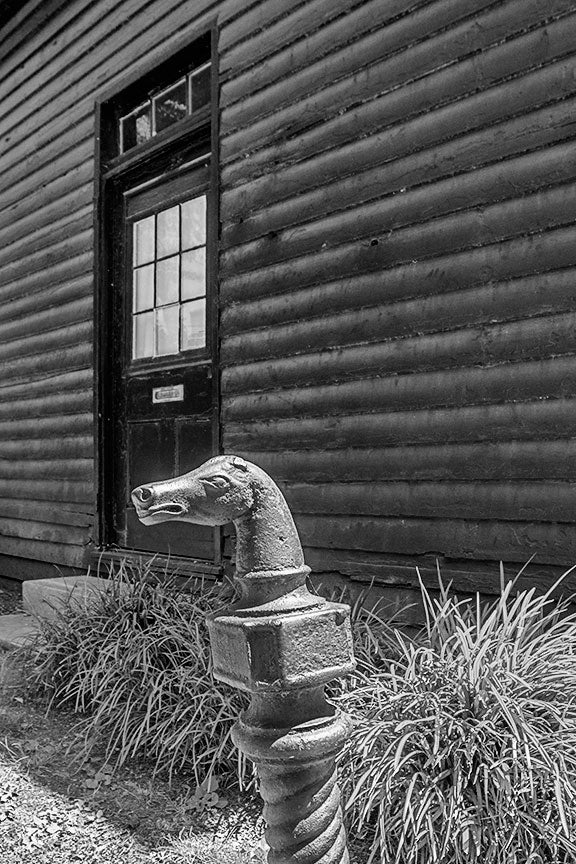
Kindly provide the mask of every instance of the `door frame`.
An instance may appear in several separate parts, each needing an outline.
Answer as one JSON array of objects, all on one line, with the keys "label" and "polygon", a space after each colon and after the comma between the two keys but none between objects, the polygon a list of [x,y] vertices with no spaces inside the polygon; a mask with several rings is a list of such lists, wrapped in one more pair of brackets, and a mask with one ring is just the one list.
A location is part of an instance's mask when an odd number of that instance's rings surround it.
[{"label": "door frame", "polygon": [[[165,557],[113,546],[112,534],[115,480],[112,472],[114,437],[109,383],[115,374],[111,348],[112,334],[110,293],[118,275],[112,248],[117,239],[124,243],[119,216],[122,191],[128,185],[150,179],[161,171],[177,176],[179,168],[210,151],[209,189],[212,244],[207,250],[216,272],[219,242],[218,97],[218,23],[214,20],[199,32],[175,42],[170,51],[164,50],[142,63],[134,74],[125,78],[112,90],[102,95],[95,103],[95,182],[94,233],[94,413],[95,549],[92,556],[93,560],[112,557],[157,559],[158,569],[163,569]],[[148,75],[169,74],[173,66],[184,63],[195,45],[209,45],[212,69],[210,106],[176,124],[155,138],[120,156],[115,151],[118,116],[127,97]],[[212,365],[213,453],[221,452],[220,429],[220,395],[218,365],[218,277],[214,271],[211,289],[207,295],[207,344]],[[215,545],[214,562],[172,558],[181,572],[217,575],[222,572],[222,544],[220,539]]]}]

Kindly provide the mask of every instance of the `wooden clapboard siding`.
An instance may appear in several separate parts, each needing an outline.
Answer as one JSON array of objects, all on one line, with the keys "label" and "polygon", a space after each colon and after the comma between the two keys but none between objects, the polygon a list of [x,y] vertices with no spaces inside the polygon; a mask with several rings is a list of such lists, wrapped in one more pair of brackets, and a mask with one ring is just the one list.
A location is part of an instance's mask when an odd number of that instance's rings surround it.
[{"label": "wooden clapboard siding", "polygon": [[194,39],[217,16],[222,25],[237,22],[244,14],[258,17],[261,3],[232,0],[200,0],[192,10],[187,0],[43,0],[29,0],[0,23],[0,572],[17,572],[14,561],[23,559],[23,573],[36,572],[24,559],[70,567],[84,566],[87,550],[95,541],[93,369],[94,260],[93,256],[95,100],[129,75],[137,73],[143,62],[162,62],[171,51]]},{"label": "wooden clapboard siding", "polygon": [[513,428],[515,440],[522,441],[557,435],[560,429],[565,437],[576,436],[576,400],[559,398],[552,400],[536,400],[531,402],[444,408],[433,410],[380,412],[369,414],[362,414],[309,417],[227,424],[226,439],[229,448],[245,451],[253,441],[273,452],[298,449],[311,450],[322,448],[329,450],[353,447],[359,440],[365,448],[406,444],[414,445],[479,441],[507,441]]},{"label": "wooden clapboard siding", "polygon": [[576,2],[532,0],[356,3],[346,9],[312,0],[222,46],[221,132],[221,351],[224,448],[257,461],[282,483],[315,568],[359,577],[363,567],[382,581],[438,555],[460,576],[466,560],[485,588],[497,586],[496,559],[522,563],[534,554],[542,566],[558,567],[576,562],[576,531],[572,516],[576,475],[575,420],[576,327],[574,110],[576,106]]},{"label": "wooden clapboard siding", "polygon": [[575,112],[576,102],[576,0],[201,0],[192,6],[187,0],[27,0],[0,27],[0,557],[17,558],[81,567],[94,538],[93,421],[93,254],[94,100],[147,63],[159,62],[216,17],[219,31],[220,107],[220,279],[222,446],[256,460],[284,486],[315,569],[402,582],[410,565],[444,557],[465,582],[463,560],[486,590],[499,557],[519,564],[535,553],[542,567],[575,563],[576,535],[571,517],[576,479],[576,204]]}]

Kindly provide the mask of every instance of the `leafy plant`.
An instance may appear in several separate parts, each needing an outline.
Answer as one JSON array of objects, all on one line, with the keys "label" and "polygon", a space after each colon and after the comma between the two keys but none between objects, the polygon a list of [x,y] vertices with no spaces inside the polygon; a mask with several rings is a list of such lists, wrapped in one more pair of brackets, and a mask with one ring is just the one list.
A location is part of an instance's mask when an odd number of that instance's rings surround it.
[{"label": "leafy plant", "polygon": [[340,696],[340,705],[352,715],[356,724],[341,766],[352,832],[373,831],[370,861],[399,864],[470,864],[558,864],[576,861],[576,618],[565,602],[555,602],[551,591],[539,597],[533,589],[516,594],[510,582],[496,602],[486,607],[458,599],[443,588],[436,600],[421,586],[427,624],[420,637],[413,639],[396,630],[396,656],[392,661],[367,657],[354,688]]},{"label": "leafy plant", "polygon": [[134,572],[124,563],[109,573],[110,589],[87,606],[69,602],[49,626],[44,626],[34,649],[31,666],[31,681],[50,695],[50,703],[69,707],[81,714],[86,756],[95,742],[105,747],[106,760],[119,765],[136,756],[151,759],[155,769],[171,773],[185,766],[193,771],[198,786],[215,771],[220,775],[244,777],[244,763],[240,761],[230,738],[230,728],[244,705],[240,694],[213,679],[205,616],[219,605],[214,589],[202,584],[193,591],[178,591],[173,582],[155,580],[149,567]]}]

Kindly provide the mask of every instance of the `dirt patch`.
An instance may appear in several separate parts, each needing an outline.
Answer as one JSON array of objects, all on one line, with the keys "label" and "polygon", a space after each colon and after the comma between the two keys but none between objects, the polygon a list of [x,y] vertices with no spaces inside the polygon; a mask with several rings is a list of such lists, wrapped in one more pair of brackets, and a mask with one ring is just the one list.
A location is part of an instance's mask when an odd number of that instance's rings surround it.
[{"label": "dirt patch", "polygon": [[[0,653],[0,862],[8,864],[126,864],[264,864],[266,856],[260,800],[234,789],[197,790],[193,779],[182,774],[170,784],[162,777],[153,777],[147,764],[135,762],[114,771],[97,752],[88,760],[82,759],[77,714],[46,710],[26,689],[24,669],[19,653]],[[352,864],[360,864],[368,859],[366,849],[353,843]]]},{"label": "dirt patch", "polygon": [[0,614],[13,614],[22,612],[22,598],[21,583],[15,580],[7,579],[0,577]]},{"label": "dirt patch", "polygon": [[177,864],[254,864],[265,861],[259,803],[235,790],[219,790],[206,802],[185,775],[177,777],[171,784],[159,777],[153,778],[147,765],[138,762],[114,771],[97,752],[88,760],[82,760],[77,716],[55,710],[49,713],[26,692],[21,661],[16,654],[0,654],[0,859],[3,864],[67,864],[78,861],[88,864],[159,862]]}]

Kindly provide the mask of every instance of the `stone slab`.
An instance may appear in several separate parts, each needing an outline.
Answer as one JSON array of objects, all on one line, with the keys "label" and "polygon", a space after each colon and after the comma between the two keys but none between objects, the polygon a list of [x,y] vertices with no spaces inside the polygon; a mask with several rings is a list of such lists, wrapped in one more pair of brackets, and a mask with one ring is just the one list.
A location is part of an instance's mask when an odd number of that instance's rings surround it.
[{"label": "stone slab", "polygon": [[34,617],[49,621],[54,620],[58,614],[69,602],[83,606],[87,606],[99,595],[110,589],[110,583],[105,579],[87,575],[81,576],[59,577],[50,579],[28,580],[22,584],[23,609]]},{"label": "stone slab", "polygon": [[7,649],[13,649],[23,647],[35,638],[39,628],[37,621],[29,615],[20,613],[0,615],[0,647]]}]

